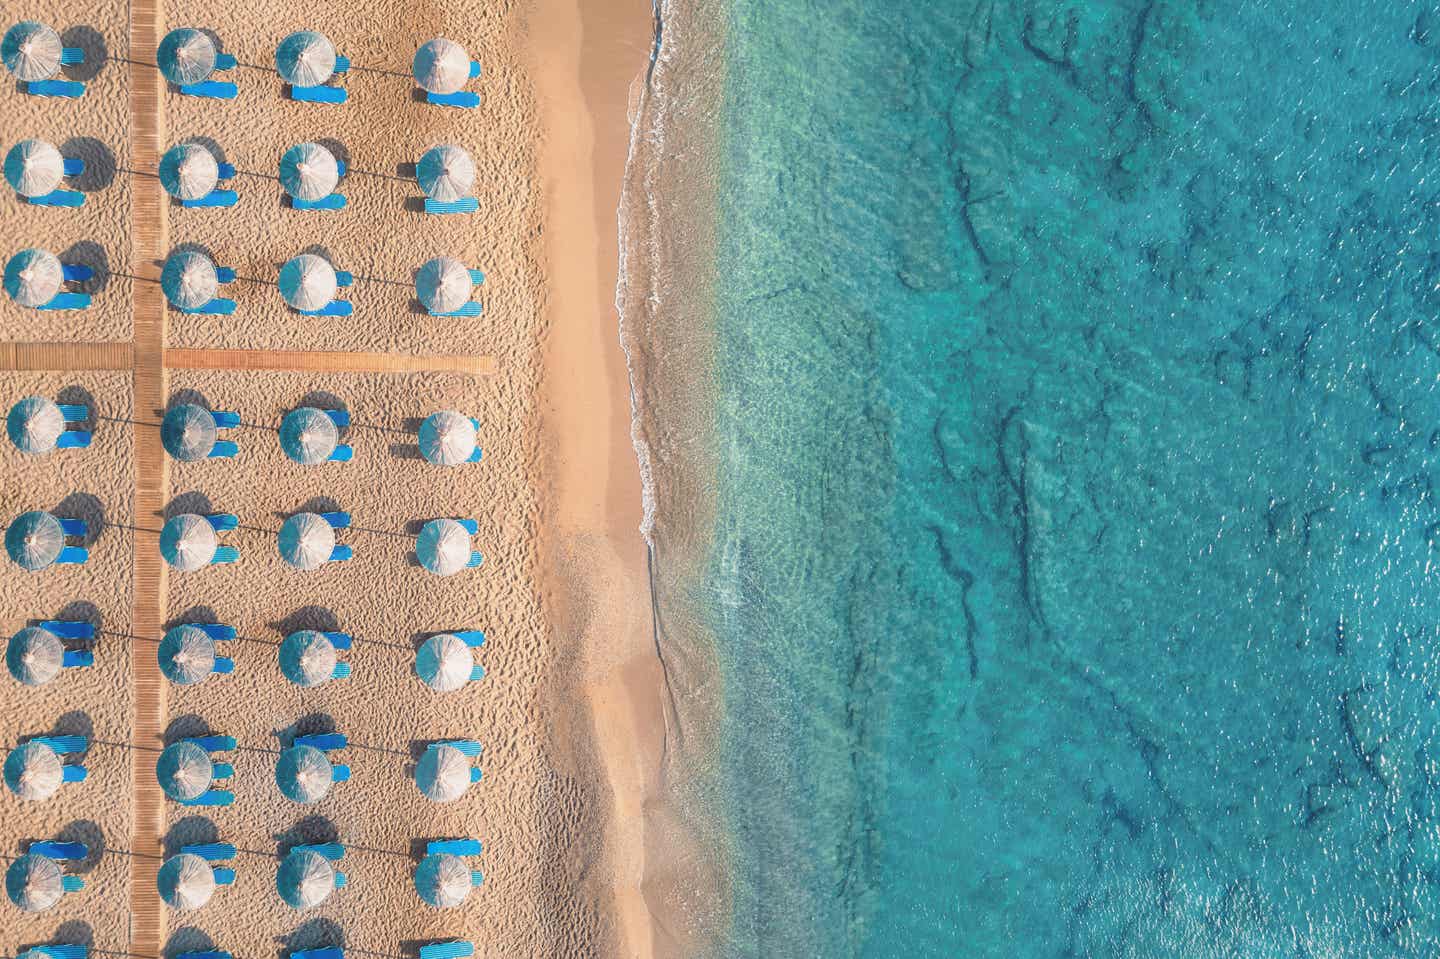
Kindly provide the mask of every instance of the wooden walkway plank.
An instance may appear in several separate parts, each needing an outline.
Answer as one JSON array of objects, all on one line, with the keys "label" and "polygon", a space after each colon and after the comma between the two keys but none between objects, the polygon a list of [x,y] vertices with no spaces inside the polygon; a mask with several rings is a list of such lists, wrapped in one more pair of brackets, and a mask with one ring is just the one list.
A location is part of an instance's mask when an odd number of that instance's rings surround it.
[{"label": "wooden walkway plank", "polygon": [[355,352],[303,352],[252,350],[208,350],[172,348],[165,350],[164,365],[171,369],[240,370],[389,373],[428,372],[452,372],[477,376],[493,375],[498,367],[494,356],[441,355],[416,356],[399,354]]},{"label": "wooden walkway plank", "polygon": [[84,371],[131,370],[133,365],[133,348],[130,342],[90,343],[0,343],[0,370],[13,371]]},{"label": "wooden walkway plank", "polygon": [[[131,923],[129,953],[138,956],[161,956],[165,925],[164,907],[155,882],[165,826],[165,800],[154,772],[155,750],[161,746],[166,712],[166,691],[154,652],[148,644],[131,643],[134,714],[131,734],[133,826],[130,884]],[[141,282],[131,282],[134,329],[133,360],[134,410],[162,409],[166,392],[163,358],[166,316],[156,263],[165,253],[166,213],[157,182],[138,176],[133,180],[131,222],[134,271]],[[157,429],[133,430],[135,463],[133,610],[132,633],[144,636],[160,635],[165,618],[167,574],[159,553],[158,534],[143,531],[156,527],[152,519],[162,513],[168,485],[167,464]],[[157,170],[164,128],[163,84],[154,65],[162,26],[158,0],[132,0],[130,30],[131,151],[136,170]]]}]

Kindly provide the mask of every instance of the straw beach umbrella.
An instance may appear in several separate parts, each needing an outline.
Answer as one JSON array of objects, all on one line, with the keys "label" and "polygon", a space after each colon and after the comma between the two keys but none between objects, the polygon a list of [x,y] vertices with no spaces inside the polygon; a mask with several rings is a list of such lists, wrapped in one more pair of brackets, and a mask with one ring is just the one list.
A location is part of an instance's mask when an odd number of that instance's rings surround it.
[{"label": "straw beach umbrella", "polygon": [[63,668],[64,647],[62,641],[52,633],[40,627],[26,627],[13,635],[8,642],[6,653],[7,668],[14,679],[27,686],[41,686],[53,680]]},{"label": "straw beach umbrella", "polygon": [[423,526],[417,538],[417,557],[424,568],[437,575],[444,576],[451,575],[466,567],[471,555],[471,535],[454,519],[436,519],[428,522]]},{"label": "straw beach umbrella", "polygon": [[284,901],[293,908],[302,910],[317,906],[326,900],[336,887],[336,874],[330,861],[316,851],[307,849],[295,849],[288,854],[278,869],[276,882],[277,890]]},{"label": "straw beach umbrella", "polygon": [[218,435],[218,428],[212,412],[198,405],[185,403],[173,406],[166,412],[161,425],[162,444],[169,455],[182,462],[192,462],[206,459],[214,448]]},{"label": "straw beach umbrella", "polygon": [[30,742],[18,746],[9,753],[4,764],[4,779],[6,786],[24,801],[42,801],[53,796],[63,782],[63,761],[55,751],[43,743]]},{"label": "straw beach umbrella", "polygon": [[64,415],[56,403],[46,398],[35,395],[20,399],[7,414],[7,433],[12,443],[22,452],[34,454],[46,453],[54,449],[58,439],[65,429]]},{"label": "straw beach umbrella", "polygon": [[161,276],[162,289],[171,304],[182,309],[199,309],[214,299],[218,291],[218,274],[212,259],[196,251],[181,250],[172,252],[166,259]]},{"label": "straw beach umbrella", "polygon": [[306,142],[292,146],[281,156],[279,177],[283,187],[293,198],[310,201],[319,200],[333,193],[339,181],[339,171],[337,159],[327,148],[317,143]]},{"label": "straw beach umbrella", "polygon": [[209,753],[196,743],[185,741],[179,741],[166,747],[157,762],[156,775],[163,792],[172,799],[182,802],[188,802],[199,798],[209,790],[214,778],[214,765]]},{"label": "straw beach umbrella", "polygon": [[300,254],[285,263],[279,274],[279,289],[284,300],[296,310],[307,311],[320,310],[333,300],[338,286],[338,280],[333,266],[323,257],[313,254]]},{"label": "straw beach umbrella", "polygon": [[472,420],[455,411],[439,411],[428,416],[422,423],[418,433],[418,440],[421,454],[428,461],[437,465],[452,466],[468,462],[476,447],[476,428]]},{"label": "straw beach umbrella", "polygon": [[418,49],[412,64],[413,74],[418,84],[426,91],[439,94],[447,94],[459,91],[469,78],[470,58],[462,46],[442,37],[428,41]]},{"label": "straw beach umbrella", "polygon": [[441,634],[428,638],[416,653],[415,670],[420,679],[437,692],[456,691],[470,681],[474,665],[473,656],[468,645],[456,636],[449,634]]},{"label": "straw beach umbrella", "polygon": [[169,519],[162,528],[160,543],[162,556],[170,566],[182,572],[192,572],[207,567],[212,561],[218,548],[218,541],[214,528],[205,517],[195,514],[180,514]]},{"label": "straw beach umbrella", "polygon": [[302,687],[312,687],[317,686],[333,678],[337,659],[335,647],[324,633],[311,630],[304,630],[290,633],[282,643],[279,652],[280,667],[283,675],[293,683]]},{"label": "straw beach umbrella", "polygon": [[11,862],[6,872],[6,892],[12,903],[25,912],[36,913],[51,909],[60,899],[64,893],[62,869],[58,863],[46,856],[31,853],[20,856]]},{"label": "straw beach umbrella", "polygon": [[290,460],[303,465],[314,465],[328,461],[339,444],[339,430],[332,418],[323,411],[312,407],[302,407],[285,414],[280,430],[280,441],[283,451]]},{"label": "straw beach umbrella", "polygon": [[421,861],[414,874],[414,886],[421,900],[435,908],[452,908],[461,904],[473,888],[472,873],[468,865],[459,857],[444,853],[428,855]]},{"label": "straw beach umbrella", "polygon": [[313,513],[300,513],[288,518],[283,524],[277,536],[277,543],[281,557],[289,566],[306,571],[317,569],[328,561],[334,550],[335,542],[334,528],[322,517]]},{"label": "straw beach umbrella", "polygon": [[442,803],[454,801],[465,793],[471,782],[471,765],[469,759],[459,750],[447,744],[428,747],[418,761],[415,774],[416,785],[425,796],[433,802]]},{"label": "straw beach umbrella", "polygon": [[6,292],[17,304],[27,307],[37,307],[49,302],[59,293],[63,282],[63,270],[59,259],[47,251],[33,248],[18,251],[7,263],[4,275],[4,287]]},{"label": "straw beach umbrella", "polygon": [[415,276],[415,286],[418,297],[428,310],[439,313],[451,312],[460,308],[469,300],[473,285],[468,268],[459,260],[448,257],[438,257],[428,261],[420,267]]},{"label": "straw beach umbrella", "polygon": [[469,154],[460,147],[451,145],[439,145],[427,150],[417,163],[416,176],[417,182],[424,193],[434,199],[446,202],[458,200],[470,193],[475,177],[475,166]]},{"label": "straw beach umbrella", "polygon": [[21,515],[6,529],[5,540],[7,552],[12,560],[27,571],[38,571],[54,563],[64,548],[65,535],[59,520],[49,513],[41,511],[32,511]]},{"label": "straw beach umbrella", "polygon": [[47,25],[32,21],[22,21],[9,28],[0,42],[0,58],[11,73],[20,81],[33,82],[48,79],[56,75],[61,68],[62,42],[58,34]]},{"label": "straw beach umbrella", "polygon": [[217,186],[219,175],[218,162],[212,152],[202,145],[193,143],[181,143],[172,147],[162,156],[159,166],[159,175],[163,188],[172,196],[181,200],[194,200],[209,195]]},{"label": "straw beach umbrella", "polygon": [[162,898],[171,908],[182,911],[198,909],[208,903],[216,888],[213,868],[203,857],[188,853],[182,853],[166,860],[159,869],[157,877],[157,887]]},{"label": "straw beach umbrella", "polygon": [[17,193],[27,197],[45,196],[55,190],[63,176],[63,158],[58,149],[47,141],[36,139],[27,139],[17,143],[7,152],[4,163],[4,173],[6,180]]},{"label": "straw beach umbrella", "polygon": [[191,625],[181,625],[167,631],[160,645],[157,656],[161,672],[171,682],[181,686],[198,684],[213,674],[216,660],[215,640],[203,630]]},{"label": "straw beach umbrella", "polygon": [[203,82],[214,72],[217,60],[217,50],[209,36],[201,31],[193,28],[178,28],[167,33],[157,48],[157,62],[162,73],[170,82],[181,86]]},{"label": "straw beach umbrella", "polygon": [[324,84],[333,75],[336,63],[336,51],[332,42],[323,34],[311,31],[300,31],[289,35],[277,45],[275,56],[276,69],[282,79],[293,86],[308,87]]},{"label": "straw beach umbrella", "polygon": [[308,804],[317,802],[327,795],[334,780],[333,766],[324,752],[311,746],[303,745],[292,747],[282,752],[276,764],[275,777],[277,785],[284,796],[297,803]]}]

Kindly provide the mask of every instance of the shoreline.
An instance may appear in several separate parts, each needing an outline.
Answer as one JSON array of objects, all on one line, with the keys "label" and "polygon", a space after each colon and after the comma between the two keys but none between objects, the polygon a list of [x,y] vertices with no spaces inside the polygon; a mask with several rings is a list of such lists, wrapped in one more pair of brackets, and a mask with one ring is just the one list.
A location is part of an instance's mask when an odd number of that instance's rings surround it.
[{"label": "shoreline", "polygon": [[584,780],[594,808],[584,819],[595,827],[593,838],[576,840],[580,886],[601,916],[595,954],[648,958],[676,954],[653,889],[657,848],[646,818],[655,814],[667,741],[663,670],[652,633],[647,546],[639,533],[643,519],[641,475],[632,440],[629,372],[619,342],[619,316],[615,301],[620,256],[617,220],[629,151],[632,115],[653,47],[655,20],[648,0],[537,0],[532,12],[537,27],[528,38],[545,129],[539,165],[546,210],[544,242],[548,274],[539,435],[545,437],[535,477],[542,513],[537,581],[557,654],[549,684],[551,753],[564,775]]}]

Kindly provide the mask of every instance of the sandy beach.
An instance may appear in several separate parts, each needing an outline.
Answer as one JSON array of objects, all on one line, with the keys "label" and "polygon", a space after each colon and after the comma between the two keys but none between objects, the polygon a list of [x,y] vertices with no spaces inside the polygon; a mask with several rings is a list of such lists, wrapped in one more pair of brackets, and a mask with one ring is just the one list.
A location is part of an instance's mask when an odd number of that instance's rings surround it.
[{"label": "sandy beach", "polygon": [[[6,405],[31,393],[95,406],[93,447],[35,458],[4,448],[6,520],[35,507],[90,520],[92,557],[86,565],[26,574],[10,563],[0,573],[9,629],[63,613],[101,624],[95,666],[33,690],[6,679],[6,746],[51,731],[90,734],[89,780],[42,804],[2,795],[7,857],[37,838],[84,838],[87,889],[34,917],[7,906],[0,948],[11,953],[40,942],[80,942],[105,952],[151,955],[218,948],[243,957],[321,946],[409,958],[424,941],[469,938],[483,956],[652,955],[637,811],[659,747],[639,516],[639,480],[629,442],[628,385],[614,330],[615,210],[625,154],[627,96],[651,40],[647,5],[580,11],[567,2],[414,4],[401,12],[334,2],[227,7],[166,0],[154,31],[201,26],[237,57],[235,102],[185,98],[160,85],[153,113],[134,123],[133,80],[145,70],[130,12],[48,1],[23,12],[61,29],[82,15],[108,54],[82,100],[56,105],[5,88],[0,106],[11,127],[64,145],[80,125],[115,157],[79,212],[14,206],[16,245],[44,246],[98,268],[91,310],[49,314],[0,304],[3,340],[51,345],[6,355],[17,369],[0,373]],[[140,789],[165,742],[208,732],[237,737],[233,807],[156,806]],[[152,136],[155,148],[198,139],[238,168],[239,205],[229,210],[180,209],[129,157]],[[189,621],[234,625],[234,673],[136,698],[136,683],[166,628]],[[323,29],[353,62],[345,106],[290,103],[271,65],[275,41],[299,28]],[[152,284],[161,256],[182,245],[203,248],[240,277],[222,293],[239,304],[230,318],[157,312]],[[154,871],[183,844],[214,839],[237,845],[236,881],[195,912],[155,911]],[[274,783],[275,756],[297,733],[343,731],[353,778],[310,807],[283,800]],[[209,511],[237,514],[241,527],[222,536],[242,560],[192,573],[158,573],[149,562],[166,516]],[[234,460],[159,461],[155,437],[165,406],[185,400],[241,414]],[[483,64],[477,111],[415,103],[408,62],[419,42],[443,33]],[[328,143],[347,164],[344,212],[295,211],[284,204],[275,171],[282,150],[305,139]],[[285,307],[274,284],[281,262],[302,251],[320,252],[355,275],[353,317],[304,318]],[[482,884],[461,908],[435,911],[417,899],[410,878],[426,839],[480,838]],[[273,888],[279,856],[296,842],[344,842],[347,887],[303,914],[283,906]],[[274,535],[287,514],[324,508],[350,511],[353,560],[302,574],[280,561]],[[427,218],[409,167],[426,147],[458,143],[477,159],[477,213]],[[276,433],[282,416],[301,404],[349,411],[353,461],[302,468],[283,457]],[[412,270],[434,255],[454,255],[485,274],[479,319],[435,319],[413,302]],[[412,670],[416,646],[430,633],[482,629],[484,678],[444,696],[424,687]],[[350,633],[352,675],[307,691],[278,672],[278,642],[299,627]],[[483,779],[452,804],[426,801],[410,777],[425,743],[462,736],[481,741]],[[440,516],[474,518],[483,566],[444,580],[423,571],[412,557],[419,523]],[[413,431],[435,409],[456,409],[479,420],[482,462],[447,471],[420,460]],[[66,369],[69,342],[102,343],[101,370]],[[404,358],[420,372],[371,372],[359,352]],[[162,203],[158,235],[135,233],[133,215]],[[250,364],[235,350],[269,351],[262,370],[196,368]],[[340,354],[321,371],[304,356],[323,350]]]}]

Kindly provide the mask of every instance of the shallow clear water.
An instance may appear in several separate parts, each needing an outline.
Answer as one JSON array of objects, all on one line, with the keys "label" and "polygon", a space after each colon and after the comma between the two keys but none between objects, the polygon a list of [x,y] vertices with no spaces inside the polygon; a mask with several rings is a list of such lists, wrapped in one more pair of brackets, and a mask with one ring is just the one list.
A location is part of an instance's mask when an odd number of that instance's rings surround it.
[{"label": "shallow clear water", "polygon": [[[1208,957],[1428,956],[1440,949],[1440,668],[1433,484],[1440,444],[1440,190],[1440,17],[1432,4],[1369,0],[1078,2],[729,0],[716,256],[717,530],[699,597],[715,636],[725,689],[721,772],[733,870],[733,922],[720,952],[731,956]],[[663,436],[664,410],[642,411]]]}]

